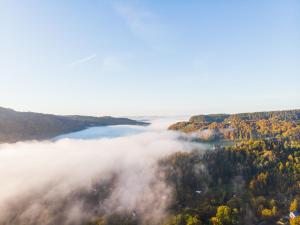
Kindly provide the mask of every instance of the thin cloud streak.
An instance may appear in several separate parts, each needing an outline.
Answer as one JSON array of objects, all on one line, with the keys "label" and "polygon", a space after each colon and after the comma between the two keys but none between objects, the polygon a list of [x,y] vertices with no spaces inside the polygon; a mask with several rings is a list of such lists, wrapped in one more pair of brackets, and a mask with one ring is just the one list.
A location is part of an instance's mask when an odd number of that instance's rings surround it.
[{"label": "thin cloud streak", "polygon": [[97,56],[97,54],[92,54],[88,56],[75,61],[74,61],[67,66],[71,67],[74,67],[84,63],[86,63],[96,58]]}]

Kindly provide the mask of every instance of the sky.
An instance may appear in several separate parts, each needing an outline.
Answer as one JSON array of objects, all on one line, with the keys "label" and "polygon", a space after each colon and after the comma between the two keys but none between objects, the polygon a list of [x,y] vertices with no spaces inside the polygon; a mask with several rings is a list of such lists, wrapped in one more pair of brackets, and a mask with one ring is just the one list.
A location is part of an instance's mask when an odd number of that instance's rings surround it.
[{"label": "sky", "polygon": [[60,114],[106,115],[121,116],[164,115],[188,115],[204,113],[227,113],[290,109],[300,108],[300,0],[232,0],[226,1],[182,0],[141,0],[137,1],[115,0],[53,0],[49,1],[27,0],[0,0],[0,106],[18,110]]}]

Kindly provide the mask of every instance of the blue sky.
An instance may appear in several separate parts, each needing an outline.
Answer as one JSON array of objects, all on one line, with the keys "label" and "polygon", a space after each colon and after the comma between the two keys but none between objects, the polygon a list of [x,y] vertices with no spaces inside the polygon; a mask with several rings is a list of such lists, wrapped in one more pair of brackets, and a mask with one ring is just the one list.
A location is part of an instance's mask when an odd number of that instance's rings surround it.
[{"label": "blue sky", "polygon": [[168,0],[164,1],[152,0],[144,1],[72,0],[53,0],[49,1],[27,0],[0,1],[0,105],[24,111],[33,111],[63,114],[112,115],[124,116],[147,115],[180,115],[204,113],[235,112],[300,108],[300,1],[294,0],[279,1],[274,0],[184,1]]}]

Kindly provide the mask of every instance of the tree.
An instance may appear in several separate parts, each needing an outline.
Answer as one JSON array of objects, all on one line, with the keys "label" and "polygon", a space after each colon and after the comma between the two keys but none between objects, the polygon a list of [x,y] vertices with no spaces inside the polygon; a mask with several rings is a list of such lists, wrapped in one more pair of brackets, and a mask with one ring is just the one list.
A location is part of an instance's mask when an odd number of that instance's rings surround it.
[{"label": "tree", "polygon": [[291,208],[289,208],[291,212],[294,211],[296,211],[298,208],[298,203],[297,199],[295,199],[291,202],[290,207]]},{"label": "tree", "polygon": [[274,205],[271,211],[271,209],[267,209],[265,208],[261,210],[261,214],[263,218],[270,221],[274,219],[275,218],[277,211],[277,209]]},{"label": "tree", "polygon": [[228,225],[237,224],[236,213],[236,211],[231,209],[231,208],[225,205],[222,205],[217,208],[216,216],[211,218],[211,220],[210,220],[213,225]]},{"label": "tree", "polygon": [[273,216],[272,210],[268,209],[262,209],[261,214],[264,218],[268,218]]},{"label": "tree", "polygon": [[219,218],[223,225],[224,224],[229,224],[231,220],[231,211],[230,207],[226,206],[222,205],[224,206],[219,206],[217,209],[216,217]]},{"label": "tree", "polygon": [[186,219],[186,225],[201,225],[202,224],[200,220],[195,216],[188,215]]},{"label": "tree", "polygon": [[210,219],[212,225],[223,225],[223,224],[219,218],[217,217],[212,217],[211,220]]},{"label": "tree", "polygon": [[199,220],[197,216],[193,216],[189,214],[178,214],[172,218],[170,222],[169,222],[164,225],[200,225],[202,224],[201,220]]},{"label": "tree", "polygon": [[290,219],[290,225],[300,225],[300,216],[298,216],[292,219]]}]

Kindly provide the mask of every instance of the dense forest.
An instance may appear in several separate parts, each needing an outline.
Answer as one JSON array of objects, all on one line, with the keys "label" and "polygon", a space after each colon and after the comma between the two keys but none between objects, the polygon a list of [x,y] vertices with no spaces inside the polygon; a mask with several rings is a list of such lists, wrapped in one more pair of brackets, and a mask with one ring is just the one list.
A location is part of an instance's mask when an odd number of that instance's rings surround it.
[{"label": "dense forest", "polygon": [[[197,150],[185,153],[179,152],[162,159],[159,163],[159,172],[163,171],[166,181],[173,189],[173,197],[168,210],[168,216],[158,224],[163,225],[231,225],[237,224],[258,225],[288,224],[300,225],[300,217],[298,213],[300,205],[300,127],[299,122],[300,110],[269,112],[257,113],[249,113],[230,115],[222,114],[193,116],[188,122],[180,122],[169,127],[170,129],[183,131],[187,133],[198,134],[205,130],[212,130],[213,136],[208,140],[223,139],[229,139],[233,141],[233,145],[225,147],[219,146],[215,150],[201,151]],[[151,222],[143,222],[137,212],[132,214],[104,215],[100,218],[93,221],[88,225],[126,225],[151,224]]]},{"label": "dense forest", "polygon": [[[203,224],[220,225],[243,224],[291,224],[293,225],[300,224],[300,217],[290,218],[289,213],[293,211],[296,216],[299,207],[300,195],[300,148],[286,146],[281,141],[277,142],[262,140],[260,141],[250,141],[231,147],[225,149],[221,148],[213,151],[208,151],[203,154],[196,151],[191,153],[178,153],[170,156],[160,161],[160,168],[165,172],[167,181],[174,188],[174,198],[170,206],[169,211],[171,216],[161,223],[161,225],[198,225]],[[112,225],[123,224],[133,225],[141,224],[138,216],[126,215],[109,215],[89,224],[98,225]]]},{"label": "dense forest", "polygon": [[0,143],[9,142],[14,142],[28,140],[41,140],[51,138],[66,133],[78,131],[89,127],[96,126],[119,125],[146,125],[146,123],[125,118],[116,118],[107,116],[103,117],[79,116],[76,115],[72,116],[63,116],[57,115],[36,113],[30,112],[18,112],[11,109],[0,107]]},{"label": "dense forest", "polygon": [[186,122],[179,122],[170,126],[169,129],[181,131],[187,133],[193,134],[194,137],[203,141],[221,140],[222,139],[234,141],[244,141],[266,139],[274,139],[281,140],[286,144],[293,146],[298,145],[300,137],[300,110],[291,110],[287,111],[280,111],[264,112],[248,113],[234,114],[230,115],[226,114],[217,114],[193,116]]}]

